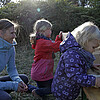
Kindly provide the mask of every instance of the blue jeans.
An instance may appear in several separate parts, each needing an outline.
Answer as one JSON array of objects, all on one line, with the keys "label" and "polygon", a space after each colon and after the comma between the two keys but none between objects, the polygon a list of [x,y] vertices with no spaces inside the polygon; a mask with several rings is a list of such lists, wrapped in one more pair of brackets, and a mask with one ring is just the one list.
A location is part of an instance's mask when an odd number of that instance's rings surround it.
[{"label": "blue jeans", "polygon": [[11,95],[5,91],[1,90],[0,91],[0,100],[12,100]]},{"label": "blue jeans", "polygon": [[[10,93],[14,90],[0,90],[0,100],[12,100],[12,99],[9,93]],[[26,85],[28,82],[28,77],[24,74],[19,74],[19,76],[24,82]],[[8,76],[4,76],[0,77],[0,81],[3,82],[8,81],[12,81],[10,77],[7,75]]]},{"label": "blue jeans", "polygon": [[29,90],[31,93],[33,89],[37,90],[35,91],[38,95],[42,97],[46,95],[51,94],[51,88],[52,80],[54,79],[49,79],[51,80],[43,81],[36,81],[37,85],[37,87],[30,85],[28,85]]}]

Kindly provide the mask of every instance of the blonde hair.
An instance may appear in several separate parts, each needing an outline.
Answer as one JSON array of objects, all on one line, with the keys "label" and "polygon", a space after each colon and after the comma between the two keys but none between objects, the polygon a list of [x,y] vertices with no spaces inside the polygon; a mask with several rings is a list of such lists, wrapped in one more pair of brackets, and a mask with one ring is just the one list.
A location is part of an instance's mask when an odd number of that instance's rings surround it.
[{"label": "blonde hair", "polygon": [[47,29],[51,29],[52,27],[52,25],[48,20],[42,19],[38,20],[37,20],[34,25],[33,29],[33,33],[30,34],[30,38],[33,38],[34,39],[34,43],[36,43],[36,35],[41,33],[47,30]]},{"label": "blonde hair", "polygon": [[85,43],[88,43],[88,41],[92,41],[90,40],[95,39],[100,40],[100,32],[99,28],[95,25],[93,24],[95,23],[90,22],[86,22],[76,28],[71,32],[72,34],[75,38],[78,43],[84,48],[85,47]]},{"label": "blonde hair", "polygon": [[33,29],[34,33],[42,32],[50,28],[52,28],[52,25],[48,20],[42,19],[38,20],[37,20],[34,25]]}]

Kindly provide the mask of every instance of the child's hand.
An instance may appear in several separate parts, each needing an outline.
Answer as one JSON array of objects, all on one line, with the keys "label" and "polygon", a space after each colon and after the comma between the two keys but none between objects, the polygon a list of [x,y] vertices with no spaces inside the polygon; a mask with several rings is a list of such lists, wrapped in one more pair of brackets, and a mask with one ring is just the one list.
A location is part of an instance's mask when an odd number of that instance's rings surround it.
[{"label": "child's hand", "polygon": [[35,40],[35,37],[36,39],[35,34],[31,34],[30,37],[30,41],[33,45]]},{"label": "child's hand", "polygon": [[61,37],[63,32],[61,31],[60,30],[59,37],[60,39]]},{"label": "child's hand", "polygon": [[30,37],[30,41],[33,45],[34,44],[34,40],[33,37]]}]

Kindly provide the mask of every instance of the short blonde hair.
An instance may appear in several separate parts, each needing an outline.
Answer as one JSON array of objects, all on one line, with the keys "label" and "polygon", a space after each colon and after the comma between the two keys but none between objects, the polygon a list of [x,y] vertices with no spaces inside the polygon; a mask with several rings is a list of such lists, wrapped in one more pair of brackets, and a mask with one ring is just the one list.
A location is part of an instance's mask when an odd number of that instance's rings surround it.
[{"label": "short blonde hair", "polygon": [[44,31],[49,28],[52,28],[52,25],[48,20],[42,19],[38,20],[37,20],[34,25],[33,29],[34,33],[40,32]]},{"label": "short blonde hair", "polygon": [[100,40],[100,32],[99,28],[95,25],[93,24],[95,23],[90,22],[86,22],[76,28],[71,32],[72,34],[75,38],[78,43],[84,48],[85,47],[85,43],[88,43],[88,41],[92,41],[90,40],[95,39]]}]

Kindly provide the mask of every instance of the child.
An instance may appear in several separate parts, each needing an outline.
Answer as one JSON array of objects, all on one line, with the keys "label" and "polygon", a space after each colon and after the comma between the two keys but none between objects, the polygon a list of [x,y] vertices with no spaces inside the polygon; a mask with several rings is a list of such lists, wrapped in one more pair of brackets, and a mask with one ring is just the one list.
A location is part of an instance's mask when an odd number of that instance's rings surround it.
[{"label": "child", "polygon": [[14,46],[16,45],[16,41],[14,41],[15,36],[16,38],[15,29],[15,23],[14,23],[7,19],[1,19],[0,22],[0,71],[1,73],[6,66],[7,66],[7,69],[8,75],[4,76],[1,76],[0,79],[0,100],[12,100],[12,99],[9,93],[12,91],[22,92],[26,92],[28,89],[27,85],[26,84],[28,83],[28,79],[26,75],[22,74],[24,75],[18,75],[18,74],[15,63],[15,50]]},{"label": "child", "polygon": [[75,30],[70,33],[70,31],[68,34],[66,38],[60,45],[60,49],[62,53],[62,55],[59,61],[58,66],[55,73],[51,88],[53,93],[55,97],[56,95],[57,100],[75,100],[78,96],[80,92],[80,88],[83,87],[87,87],[96,86],[100,87],[100,80],[99,76],[97,79],[95,76],[87,74],[87,70],[93,67],[93,62],[95,59],[93,55],[92,54],[99,45],[100,39],[100,31],[96,25],[95,25],[91,22],[85,22],[85,23],[76,28]]},{"label": "child", "polygon": [[51,33],[52,33],[51,31],[52,25],[49,21],[44,19],[39,19],[41,20],[37,20],[34,26],[34,34],[31,34],[30,37],[30,41],[32,45],[32,48],[35,49],[34,63],[32,64],[31,75],[32,80],[35,80],[37,84],[38,88],[34,89],[34,88],[33,86],[32,94],[36,97],[42,97],[46,95],[51,93],[51,84],[53,79],[53,75],[54,59],[54,53],[58,51],[59,51],[59,46],[61,42],[61,32],[58,36],[57,34],[55,41],[53,41],[49,38],[51,38]]}]

